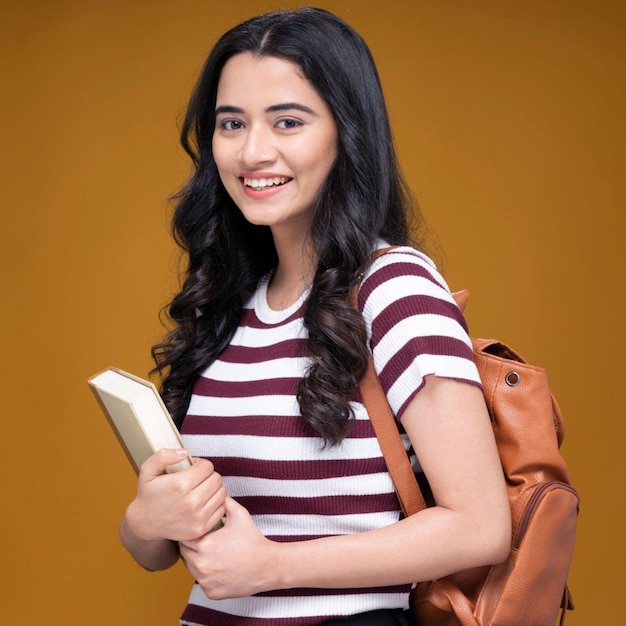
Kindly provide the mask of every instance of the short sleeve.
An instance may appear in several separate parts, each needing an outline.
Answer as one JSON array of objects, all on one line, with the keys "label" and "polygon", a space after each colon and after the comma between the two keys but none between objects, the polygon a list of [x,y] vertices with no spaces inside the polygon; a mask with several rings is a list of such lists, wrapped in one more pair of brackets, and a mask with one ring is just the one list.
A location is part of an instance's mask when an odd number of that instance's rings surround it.
[{"label": "short sleeve", "polygon": [[474,359],[466,322],[454,300],[446,283],[431,260],[423,253],[408,247],[397,247],[379,256],[372,264],[363,280],[359,294],[359,306],[365,321],[375,366],[393,412],[400,419],[406,407],[423,386],[426,377],[430,375],[457,380],[481,387],[480,380]]}]

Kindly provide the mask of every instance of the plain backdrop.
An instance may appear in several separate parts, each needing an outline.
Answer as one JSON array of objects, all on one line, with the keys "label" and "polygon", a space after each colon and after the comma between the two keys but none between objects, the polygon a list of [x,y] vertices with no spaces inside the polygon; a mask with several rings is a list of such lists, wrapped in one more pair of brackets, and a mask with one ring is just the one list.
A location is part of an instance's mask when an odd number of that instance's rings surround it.
[{"label": "plain backdrop", "polygon": [[[204,57],[220,33],[245,17],[298,2],[197,0],[0,0],[1,341],[2,455],[0,624],[13,625],[166,626],[177,623],[192,581],[182,565],[158,575],[141,571],[119,545],[116,525],[135,489],[135,477],[87,387],[88,376],[111,364],[145,376],[151,366],[149,348],[163,333],[158,313],[175,291],[180,260],[168,232],[169,198],[184,180],[190,166],[177,143],[177,125]],[[620,0],[329,0],[320,4],[349,21],[369,42],[380,69],[402,165],[446,256],[444,271],[451,287],[471,290],[468,318],[473,335],[504,339],[535,364],[545,366],[566,419],[565,456],[582,499],[578,537],[570,583],[577,610],[566,621],[573,626],[620,623],[623,571],[625,402],[623,396],[625,183],[625,130],[626,4]]]}]

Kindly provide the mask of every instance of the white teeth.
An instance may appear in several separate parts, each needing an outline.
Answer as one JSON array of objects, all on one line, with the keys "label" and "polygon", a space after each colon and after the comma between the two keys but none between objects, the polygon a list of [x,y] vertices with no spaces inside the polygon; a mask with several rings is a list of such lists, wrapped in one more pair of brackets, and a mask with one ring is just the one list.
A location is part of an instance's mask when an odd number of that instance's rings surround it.
[{"label": "white teeth", "polygon": [[264,188],[281,185],[286,183],[289,179],[286,177],[277,177],[279,176],[271,178],[244,178],[243,181],[245,186],[253,188]]}]

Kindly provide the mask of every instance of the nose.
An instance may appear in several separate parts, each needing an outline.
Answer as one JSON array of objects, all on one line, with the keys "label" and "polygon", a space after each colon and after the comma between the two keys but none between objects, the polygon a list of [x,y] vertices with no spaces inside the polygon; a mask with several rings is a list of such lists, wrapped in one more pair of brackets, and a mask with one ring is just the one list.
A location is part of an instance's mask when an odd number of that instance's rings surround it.
[{"label": "nose", "polygon": [[254,167],[264,163],[273,162],[276,157],[276,149],[272,137],[271,130],[265,127],[253,125],[248,130],[245,136],[245,140],[242,146],[242,153],[241,155],[243,164],[247,167]]}]

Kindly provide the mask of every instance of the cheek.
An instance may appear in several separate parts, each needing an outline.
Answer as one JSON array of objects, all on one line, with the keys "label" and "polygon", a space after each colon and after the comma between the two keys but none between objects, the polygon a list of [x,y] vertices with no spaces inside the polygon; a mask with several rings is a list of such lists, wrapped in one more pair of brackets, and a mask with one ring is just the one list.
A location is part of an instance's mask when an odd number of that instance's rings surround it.
[{"label": "cheek", "polygon": [[230,187],[228,182],[232,180],[232,177],[228,176],[226,166],[227,160],[225,157],[223,150],[220,150],[219,146],[215,146],[217,142],[213,141],[213,158],[219,176],[229,196],[234,192]]},{"label": "cheek", "polygon": [[338,148],[336,143],[329,143],[325,148],[323,155],[319,162],[320,164],[320,169],[319,173],[321,180],[325,179],[330,172],[337,158],[338,154]]},{"label": "cheek", "polygon": [[326,177],[332,168],[338,155],[338,147],[337,140],[333,137],[329,137],[314,143],[310,142],[305,143],[297,153],[301,157],[299,163],[299,168],[301,172],[308,172],[312,177],[311,182],[319,185]]},{"label": "cheek", "polygon": [[225,163],[225,159],[222,147],[220,141],[213,138],[212,144],[212,148],[213,158],[220,173],[223,168]]},{"label": "cheek", "polygon": [[228,175],[228,170],[230,161],[227,150],[225,150],[223,144],[219,141],[214,140],[212,144],[213,154],[213,158],[217,168],[222,183],[227,190],[231,192],[229,185],[232,185],[232,177]]},{"label": "cheek", "polygon": [[332,132],[330,132],[323,148],[324,160],[326,168],[326,174],[330,171],[338,156],[339,148],[338,134],[335,127]]}]

